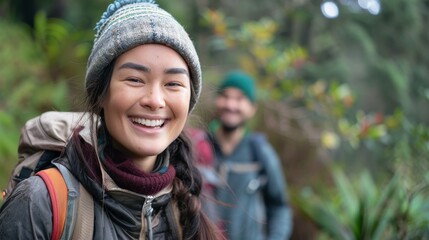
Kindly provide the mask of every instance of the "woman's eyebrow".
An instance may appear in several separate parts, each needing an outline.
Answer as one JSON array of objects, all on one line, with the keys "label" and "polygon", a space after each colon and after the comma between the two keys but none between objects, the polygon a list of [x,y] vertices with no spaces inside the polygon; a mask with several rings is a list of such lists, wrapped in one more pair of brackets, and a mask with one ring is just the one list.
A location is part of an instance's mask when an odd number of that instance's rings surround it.
[{"label": "woman's eyebrow", "polygon": [[189,77],[190,75],[187,69],[183,68],[169,68],[164,71],[167,74],[184,74],[188,76]]},{"label": "woman's eyebrow", "polygon": [[[119,67],[119,69],[129,68],[130,69],[134,69],[140,71],[147,72],[151,72],[151,69],[148,67],[143,65],[130,62],[126,62]],[[183,68],[169,68],[164,70],[164,73],[169,74],[184,74],[188,76],[189,77],[190,75],[187,69]]]},{"label": "woman's eyebrow", "polygon": [[146,67],[146,66],[130,62],[127,62],[125,63],[119,67],[119,69],[130,68],[128,69],[133,69],[145,72],[149,72],[151,71],[150,68]]}]

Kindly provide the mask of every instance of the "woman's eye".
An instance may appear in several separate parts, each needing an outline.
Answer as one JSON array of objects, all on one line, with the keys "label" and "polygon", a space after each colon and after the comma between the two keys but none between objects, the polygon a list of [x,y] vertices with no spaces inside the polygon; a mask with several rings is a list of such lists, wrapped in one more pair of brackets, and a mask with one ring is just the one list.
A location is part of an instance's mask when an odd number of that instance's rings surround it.
[{"label": "woman's eye", "polygon": [[179,82],[170,82],[165,85],[173,87],[178,86],[182,86],[183,84]]},{"label": "woman's eye", "polygon": [[139,79],[135,78],[128,78],[126,79],[128,82],[135,83],[143,83],[143,81]]}]

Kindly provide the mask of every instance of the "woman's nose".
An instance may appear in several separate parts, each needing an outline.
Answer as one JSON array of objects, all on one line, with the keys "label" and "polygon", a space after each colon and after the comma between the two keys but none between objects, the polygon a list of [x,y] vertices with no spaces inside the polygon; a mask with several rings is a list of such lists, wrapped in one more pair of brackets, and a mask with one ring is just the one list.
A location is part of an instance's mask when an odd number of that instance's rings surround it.
[{"label": "woman's nose", "polygon": [[145,91],[144,91],[143,95],[140,100],[140,103],[142,107],[148,108],[152,110],[156,110],[165,107],[165,104],[164,93],[161,87],[159,86],[151,86]]}]

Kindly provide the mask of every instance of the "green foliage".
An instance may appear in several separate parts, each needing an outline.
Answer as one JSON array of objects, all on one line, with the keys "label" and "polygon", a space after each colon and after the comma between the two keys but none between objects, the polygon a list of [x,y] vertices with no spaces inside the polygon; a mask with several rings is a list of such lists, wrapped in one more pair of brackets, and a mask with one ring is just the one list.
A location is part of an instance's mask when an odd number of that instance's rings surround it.
[{"label": "green foliage", "polygon": [[428,157],[429,155],[429,127],[421,124],[414,124],[409,120],[403,122],[403,127],[404,131],[398,132],[396,138],[398,139],[391,154],[394,161],[395,167],[404,177],[401,179],[408,188],[421,185],[423,181],[428,179],[429,165]]},{"label": "green foliage", "polygon": [[260,97],[264,99],[269,99],[280,100],[284,98],[285,90],[291,90],[286,88],[290,88],[289,82],[296,77],[295,71],[300,68],[307,58],[306,50],[298,46],[280,47],[275,43],[278,28],[278,24],[270,18],[263,18],[258,21],[246,22],[239,26],[231,25],[221,12],[217,11],[207,11],[204,15],[205,22],[213,27],[214,35],[212,47],[218,51],[223,49],[229,51],[238,52],[236,60],[241,68],[246,71],[255,76],[261,89]]},{"label": "green foliage", "polygon": [[333,167],[332,172],[335,188],[324,188],[316,192],[307,187],[294,199],[295,205],[312,220],[329,239],[429,239],[428,193],[429,187],[429,163],[427,159],[429,152],[429,128],[421,124],[414,124],[398,111],[395,115],[385,121],[386,125],[396,126],[397,131],[393,131],[390,137],[397,140],[389,153],[392,164],[393,176],[386,183],[380,171],[376,172],[377,178],[372,177],[368,170],[359,169],[349,173],[339,167]]},{"label": "green foliage", "polygon": [[52,110],[62,110],[66,111],[71,109],[70,99],[72,94],[69,90],[74,84],[67,81],[76,75],[83,75],[84,65],[73,64],[76,62],[84,62],[89,49],[85,46],[84,39],[85,33],[81,32],[73,33],[69,25],[58,19],[47,19],[42,13],[36,16],[34,30],[22,25],[6,21],[0,21],[0,39],[2,43],[0,47],[0,101],[0,149],[0,163],[3,167],[0,171],[0,187],[4,187],[11,170],[17,161],[17,148],[19,139],[20,129],[26,121],[42,112]]},{"label": "green foliage", "polygon": [[50,77],[54,81],[62,80],[63,78],[72,77],[78,73],[83,74],[80,76],[83,76],[86,65],[86,58],[91,48],[92,35],[92,31],[81,31],[73,30],[70,25],[66,21],[59,19],[47,19],[45,14],[43,12],[39,12],[35,18],[35,24],[33,33],[36,46],[44,59],[43,60],[47,65]]},{"label": "green foliage", "polygon": [[[429,232],[427,211],[429,204],[422,199],[427,199],[427,195],[420,189],[409,189],[404,185],[400,175],[395,175],[385,184],[380,186],[376,184],[370,174],[366,171],[360,172],[356,178],[349,177],[341,170],[334,167],[333,172],[336,188],[323,193],[315,193],[310,189],[303,190],[300,195],[295,201],[301,210],[320,227],[321,231],[329,235],[331,239],[423,239],[429,238]],[[423,183],[426,189],[429,183],[427,180]]]}]

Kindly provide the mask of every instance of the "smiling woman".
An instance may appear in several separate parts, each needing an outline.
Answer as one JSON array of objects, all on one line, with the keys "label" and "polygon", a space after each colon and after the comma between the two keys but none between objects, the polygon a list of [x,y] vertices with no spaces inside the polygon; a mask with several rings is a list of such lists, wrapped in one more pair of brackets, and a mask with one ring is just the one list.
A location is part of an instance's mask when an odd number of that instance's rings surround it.
[{"label": "smiling woman", "polygon": [[115,63],[110,85],[106,97],[102,103],[106,126],[116,146],[128,154],[131,160],[144,171],[148,172],[152,171],[155,164],[157,155],[167,148],[169,144],[178,137],[185,125],[187,118],[191,93],[189,76],[186,63],[180,55],[169,47],[157,44],[147,44],[132,49],[120,56]]},{"label": "smiling woman", "polygon": [[[200,195],[201,189],[201,177],[194,164],[190,141],[183,132],[188,117],[198,100],[201,89],[201,71],[198,57],[192,42],[183,27],[168,13],[150,1],[128,0],[118,0],[109,6],[96,27],[97,31],[92,51],[88,61],[85,83],[87,96],[87,112],[91,116],[88,121],[78,126],[68,126],[74,129],[63,152],[51,163],[63,174],[68,187],[79,187],[72,184],[80,183],[93,199],[93,219],[83,219],[93,227],[91,235],[93,239],[222,239],[220,234],[201,209]],[[54,239],[55,210],[46,186],[40,177],[34,176],[19,183],[0,209],[0,236],[9,239]],[[71,238],[70,230],[74,225],[70,220],[64,227],[63,238]],[[43,144],[43,137],[33,142]],[[29,144],[25,148],[42,147]],[[65,119],[51,119],[58,122]],[[20,149],[28,152],[34,149]]]}]

